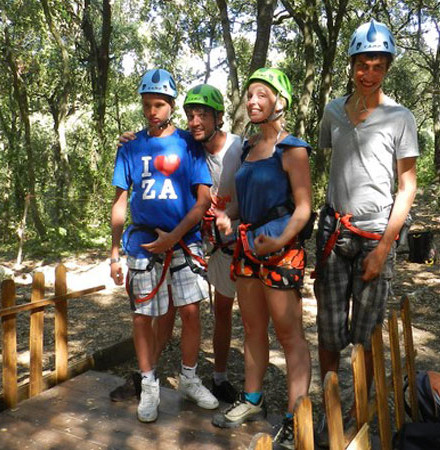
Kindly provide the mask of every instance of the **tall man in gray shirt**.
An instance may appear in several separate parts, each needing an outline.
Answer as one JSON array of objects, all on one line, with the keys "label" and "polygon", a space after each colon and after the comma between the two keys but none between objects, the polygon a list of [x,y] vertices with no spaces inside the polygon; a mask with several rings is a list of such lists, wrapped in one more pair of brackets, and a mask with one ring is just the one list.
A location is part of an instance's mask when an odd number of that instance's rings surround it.
[{"label": "tall man in gray shirt", "polygon": [[[335,99],[327,105],[322,119],[319,141],[320,148],[332,148],[331,167],[325,207],[321,210],[317,241],[317,263],[315,293],[318,303],[318,323],[319,355],[322,381],[328,371],[338,371],[341,351],[350,343],[364,344],[368,387],[372,380],[371,334],[375,326],[383,322],[387,299],[389,294],[395,256],[395,241],[411,207],[416,192],[416,159],[419,154],[415,121],[411,112],[384,94],[381,86],[395,54],[394,38],[385,25],[373,20],[357,28],[350,41],[349,52],[354,89],[352,94]],[[326,426],[323,420],[317,443],[325,444]],[[349,322],[350,301],[352,314]]]}]

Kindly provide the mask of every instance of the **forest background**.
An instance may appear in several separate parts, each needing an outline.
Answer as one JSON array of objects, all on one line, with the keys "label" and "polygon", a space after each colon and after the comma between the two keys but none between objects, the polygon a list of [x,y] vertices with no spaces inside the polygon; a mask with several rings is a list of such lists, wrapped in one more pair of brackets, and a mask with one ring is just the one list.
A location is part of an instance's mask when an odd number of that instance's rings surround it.
[{"label": "forest background", "polygon": [[[438,186],[440,176],[440,2],[431,0],[400,1],[314,0],[251,0],[247,1],[201,0],[197,2],[145,0],[0,0],[0,257],[23,259],[23,254],[16,252],[22,239],[24,256],[62,254],[88,248],[109,248],[110,236],[109,217],[114,189],[111,184],[117,137],[125,130],[139,130],[145,126],[137,90],[141,75],[148,69],[162,67],[173,73],[178,84],[179,96],[174,122],[185,129],[185,117],[181,107],[185,92],[192,86],[205,82],[216,85],[224,94],[227,105],[225,128],[241,134],[246,123],[243,101],[243,85],[250,73],[262,66],[278,67],[287,73],[294,87],[294,104],[288,116],[288,129],[316,147],[318,128],[324,107],[329,100],[350,91],[347,50],[350,36],[357,26],[373,18],[387,24],[396,38],[398,54],[385,83],[385,92],[412,111],[416,117],[421,153],[418,163],[418,182],[421,187]],[[315,208],[323,202],[329,158],[326,152],[314,151],[311,157]]]}]

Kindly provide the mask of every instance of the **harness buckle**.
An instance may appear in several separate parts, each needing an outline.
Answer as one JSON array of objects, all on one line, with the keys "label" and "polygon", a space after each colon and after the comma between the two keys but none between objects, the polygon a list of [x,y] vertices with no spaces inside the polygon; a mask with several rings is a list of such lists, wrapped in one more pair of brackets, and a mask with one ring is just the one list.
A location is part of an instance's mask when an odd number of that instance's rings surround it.
[{"label": "harness buckle", "polygon": [[341,225],[341,217],[339,214],[336,218],[336,223],[334,232],[339,232]]}]

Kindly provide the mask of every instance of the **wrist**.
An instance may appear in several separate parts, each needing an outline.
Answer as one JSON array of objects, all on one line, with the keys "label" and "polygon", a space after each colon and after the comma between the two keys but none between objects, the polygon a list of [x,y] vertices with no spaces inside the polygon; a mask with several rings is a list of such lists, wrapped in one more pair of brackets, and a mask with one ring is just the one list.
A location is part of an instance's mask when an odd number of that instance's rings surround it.
[{"label": "wrist", "polygon": [[110,258],[110,265],[114,264],[115,263],[119,263],[120,261],[120,257],[115,257],[117,258]]}]

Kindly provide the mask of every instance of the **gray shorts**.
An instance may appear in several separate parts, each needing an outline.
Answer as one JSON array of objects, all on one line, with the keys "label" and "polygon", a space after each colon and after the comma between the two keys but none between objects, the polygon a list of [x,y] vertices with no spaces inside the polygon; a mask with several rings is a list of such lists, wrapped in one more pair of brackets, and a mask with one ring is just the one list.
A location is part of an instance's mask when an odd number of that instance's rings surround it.
[{"label": "gray shorts", "polygon": [[[178,307],[198,302],[207,297],[208,293],[206,281],[200,275],[193,272],[188,265],[185,265],[185,259],[183,249],[174,251],[169,270],[164,281],[156,295],[150,300],[138,304],[134,299],[141,298],[147,295],[157,286],[161,276],[163,267],[161,262],[157,261],[150,272],[146,269],[151,259],[146,258],[142,260],[129,257],[127,261],[129,269],[128,274],[129,293],[131,308],[135,314],[139,314],[156,317],[165,314],[168,310],[169,300],[167,284],[171,286],[172,296],[174,306]],[[189,246],[192,253],[202,256],[201,244],[196,243]],[[164,255],[160,255],[160,259],[164,260]]]},{"label": "gray shorts", "polygon": [[[320,269],[314,286],[315,294],[318,304],[318,313],[317,317],[319,346],[331,351],[340,351],[350,343],[362,343],[367,350],[371,349],[371,335],[376,325],[382,323],[384,319],[386,304],[390,292],[395,256],[395,244],[389,253],[381,274],[372,281],[364,282],[361,277],[363,273],[362,264],[364,259],[377,245],[379,241],[363,238],[343,228],[335,246],[324,265]],[[321,215],[317,237],[317,261],[319,261],[327,239],[334,229],[335,221],[334,217]]]},{"label": "gray shorts", "polygon": [[220,249],[218,249],[210,256],[208,264],[208,278],[210,282],[220,294],[230,298],[234,298],[236,290],[235,283],[230,276],[230,268],[232,261],[232,256],[224,252]]}]

